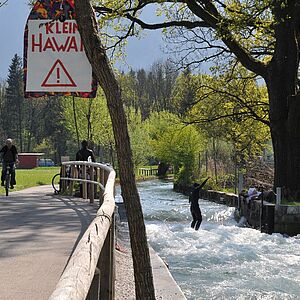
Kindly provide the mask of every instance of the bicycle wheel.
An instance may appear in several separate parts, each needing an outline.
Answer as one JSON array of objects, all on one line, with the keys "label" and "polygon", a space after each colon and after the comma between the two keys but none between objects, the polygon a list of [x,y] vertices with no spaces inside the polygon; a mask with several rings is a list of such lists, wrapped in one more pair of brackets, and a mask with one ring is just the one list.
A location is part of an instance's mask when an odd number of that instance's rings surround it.
[{"label": "bicycle wheel", "polygon": [[52,186],[54,190],[54,191],[57,195],[60,191],[60,173],[59,173],[55,175],[54,176],[52,179]]},{"label": "bicycle wheel", "polygon": [[10,174],[6,174],[5,181],[5,187],[6,195],[7,197],[9,193],[10,181]]}]

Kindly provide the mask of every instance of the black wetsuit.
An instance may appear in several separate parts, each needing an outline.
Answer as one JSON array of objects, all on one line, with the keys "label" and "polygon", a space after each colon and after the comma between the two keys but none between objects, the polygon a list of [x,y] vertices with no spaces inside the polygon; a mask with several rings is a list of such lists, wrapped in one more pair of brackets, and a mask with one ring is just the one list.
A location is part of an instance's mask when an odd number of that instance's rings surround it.
[{"label": "black wetsuit", "polygon": [[193,219],[191,226],[191,227],[196,229],[194,230],[198,230],[201,224],[202,220],[202,216],[198,201],[199,199],[199,192],[201,188],[205,185],[209,178],[207,178],[201,185],[197,184],[194,184],[194,188],[189,197],[190,209]]}]

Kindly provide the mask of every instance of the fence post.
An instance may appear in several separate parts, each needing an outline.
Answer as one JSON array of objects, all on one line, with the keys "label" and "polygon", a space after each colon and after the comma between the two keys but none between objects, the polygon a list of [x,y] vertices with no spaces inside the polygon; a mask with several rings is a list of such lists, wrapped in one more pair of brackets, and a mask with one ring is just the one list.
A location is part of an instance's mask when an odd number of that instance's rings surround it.
[{"label": "fence post", "polygon": [[[75,178],[76,174],[76,167],[74,165],[70,165],[70,178]],[[74,181],[70,181],[69,184],[69,195],[72,195],[73,194],[74,186]]]},{"label": "fence post", "polygon": [[[66,189],[66,182],[65,180],[61,180],[61,189],[62,193],[64,193]],[[61,167],[61,177],[65,177],[66,175],[66,167],[67,166],[63,165]]]},{"label": "fence post", "polygon": [[276,190],[276,205],[280,205],[281,203],[281,187],[277,187]]},{"label": "fence post", "polygon": [[88,294],[86,298],[86,300],[100,300],[100,272],[99,268],[96,267],[92,283],[91,284]]},{"label": "fence post", "polygon": [[[83,190],[83,199],[87,199],[87,182],[83,182],[82,184]],[[82,166],[83,179],[85,179],[86,181],[87,177],[87,166],[85,165]]]},{"label": "fence post", "polygon": [[238,176],[238,210],[240,210],[241,206],[241,202],[240,195],[243,189],[243,174],[239,173]]},{"label": "fence post", "polygon": [[263,220],[264,216],[263,215],[263,207],[264,195],[263,190],[262,188],[261,194],[262,198],[261,196],[261,203],[260,218],[260,231],[263,232],[264,227]]},{"label": "fence post", "polygon": [[111,300],[115,298],[114,284],[115,278],[115,214],[112,215],[112,220],[110,229],[107,235],[104,243],[102,249],[98,263],[98,267],[100,270],[100,299]]},{"label": "fence post", "polygon": [[[93,202],[94,204],[94,184],[89,184],[89,197],[91,205]],[[90,166],[89,170],[90,176],[90,180],[94,181],[95,176],[94,175],[94,167]]]}]

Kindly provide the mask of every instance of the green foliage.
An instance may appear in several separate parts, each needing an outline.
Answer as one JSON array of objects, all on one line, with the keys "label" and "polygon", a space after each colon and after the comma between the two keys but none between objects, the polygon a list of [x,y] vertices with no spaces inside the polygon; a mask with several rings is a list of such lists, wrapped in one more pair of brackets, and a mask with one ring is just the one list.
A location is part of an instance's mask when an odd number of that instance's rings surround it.
[{"label": "green foliage", "polygon": [[20,57],[16,54],[15,54],[9,67],[7,82],[7,86],[5,90],[5,98],[3,102],[1,124],[4,131],[6,137],[10,137],[14,139],[16,144],[17,144],[22,152],[23,145],[22,135],[23,127],[23,114],[24,108],[23,104],[24,100],[23,95],[23,82],[22,61]]},{"label": "green foliage", "polygon": [[119,77],[122,87],[124,103],[128,107],[134,107],[136,111],[140,110],[142,115],[142,121],[149,117],[150,113],[154,111],[161,111],[165,110],[170,111],[174,111],[171,99],[172,90],[177,76],[177,72],[172,64],[167,62],[165,63],[156,63],[152,65],[151,69],[147,72],[143,69],[138,70],[137,72],[131,71],[127,74],[121,74]]},{"label": "green foliage", "polygon": [[236,74],[236,79],[230,78],[228,74],[216,77],[208,76],[202,77],[197,94],[197,102],[188,113],[186,120],[191,123],[196,124],[205,132],[207,137],[216,139],[226,141],[232,145],[233,155],[236,156],[237,162],[241,164],[250,158],[258,155],[262,155],[262,151],[266,148],[267,143],[270,139],[268,123],[268,100],[266,88],[258,85],[255,80],[248,75],[243,69],[241,73]]},{"label": "green foliage", "polygon": [[105,146],[107,147],[113,143],[113,135],[111,121],[105,99],[102,91],[99,91],[96,98],[92,99],[88,99],[74,98],[75,106],[73,108],[73,100],[71,97],[67,97],[63,103],[63,108],[66,121],[66,125],[72,134],[74,140],[77,140],[76,126],[74,114],[74,108],[75,110],[77,124],[79,136],[79,141],[84,139],[89,140],[94,144]]},{"label": "green foliage", "polygon": [[183,184],[189,184],[193,181],[195,164],[198,153],[202,150],[203,144],[199,133],[193,125],[186,126],[182,124],[177,116],[167,112],[161,112],[159,113],[152,113],[145,125],[147,126],[151,140],[152,149],[157,159],[173,165],[174,169],[176,182]]},{"label": "green foliage", "polygon": [[130,139],[133,156],[133,160],[135,167],[143,165],[148,163],[149,159],[152,155],[152,150],[150,145],[150,141],[149,134],[144,128],[140,111],[134,112],[136,111],[132,108],[127,109],[127,114],[128,128]]},{"label": "green foliage", "polygon": [[184,116],[192,106],[196,103],[197,99],[197,92],[198,88],[201,83],[201,76],[193,76],[189,68],[187,68],[184,72],[177,77],[173,90],[172,94],[172,98],[173,110],[179,114],[179,116]]},{"label": "green foliage", "polygon": [[[6,82],[4,81],[2,82],[0,82],[0,118],[2,121],[3,117],[3,108],[5,101],[5,86]],[[5,138],[5,134],[3,129],[1,125],[0,128],[0,140],[4,140]]]}]

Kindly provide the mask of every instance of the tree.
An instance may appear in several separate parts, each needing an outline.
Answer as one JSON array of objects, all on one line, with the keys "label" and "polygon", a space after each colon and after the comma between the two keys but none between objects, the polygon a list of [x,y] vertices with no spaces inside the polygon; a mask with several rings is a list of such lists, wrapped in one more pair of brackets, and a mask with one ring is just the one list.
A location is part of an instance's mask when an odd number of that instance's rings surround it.
[{"label": "tree", "polygon": [[2,126],[6,135],[15,139],[19,147],[19,151],[22,152],[23,150],[23,117],[24,107],[23,86],[23,82],[22,61],[20,57],[16,54],[15,54],[9,67],[7,82],[7,86],[5,92],[5,100],[3,105]]},{"label": "tree", "polygon": [[[78,135],[79,140],[88,139],[93,145],[97,145],[99,151],[98,152],[101,161],[110,161],[114,167],[114,159],[112,151],[115,147],[113,134],[111,121],[103,92],[99,91],[96,98],[87,101],[80,98],[72,99],[70,97],[66,97],[63,102],[63,106],[66,125],[75,140],[76,140]],[[76,119],[75,121],[74,109],[75,109]],[[75,104],[75,107],[72,105]],[[108,155],[104,154],[108,153]]]},{"label": "tree", "polygon": [[171,95],[174,84],[178,75],[176,70],[174,70],[174,66],[168,62],[163,63],[154,63],[148,73],[143,69],[138,70],[137,72],[131,71],[127,74],[122,74],[120,77],[123,93],[124,91],[124,101],[126,106],[131,106],[135,107],[136,111],[140,110],[142,114],[142,119],[144,120],[148,118],[151,112],[165,110],[170,111],[174,110],[171,101]]},{"label": "tree", "polygon": [[[215,174],[217,174],[219,164],[227,167],[227,173],[233,173],[233,167],[245,167],[245,162],[254,158],[262,155],[267,143],[270,139],[269,129],[268,108],[268,101],[266,88],[258,85],[254,78],[248,75],[250,74],[241,68],[238,72],[231,73],[226,72],[220,76],[209,76],[191,75],[190,81],[198,83],[194,102],[190,105],[190,109],[185,113],[185,121],[189,124],[197,124],[201,130],[211,142],[211,152],[214,163]],[[229,163],[223,164],[227,159],[220,159],[220,154],[225,155],[230,159]],[[228,157],[228,149],[231,148],[231,157]],[[232,146],[228,148],[228,144]]]},{"label": "tree", "polygon": [[93,71],[105,94],[112,121],[113,131],[114,133],[119,164],[120,180],[122,194],[128,218],[131,246],[132,250],[135,281],[136,299],[155,299],[155,292],[153,282],[153,278],[146,232],[140,200],[135,181],[134,169],[125,113],[124,111],[120,86],[116,79],[98,35],[96,22],[93,10],[89,0],[75,1],[76,15],[79,30],[89,60],[92,66]]},{"label": "tree", "polygon": [[199,153],[202,149],[204,144],[201,135],[193,125],[184,125],[176,115],[165,111],[160,112],[155,112],[151,114],[149,118],[145,123],[145,129],[144,131],[149,133],[149,137],[151,140],[151,146],[155,155],[155,158],[165,163],[170,164],[174,167],[175,180],[175,184],[182,186],[186,186],[190,185],[195,177],[195,163]]},{"label": "tree", "polygon": [[142,117],[140,111],[136,112],[133,108],[128,108],[127,111],[128,128],[131,144],[133,155],[133,162],[135,167],[147,164],[152,155],[150,143],[149,133],[145,129],[145,127],[142,121]]},{"label": "tree", "polygon": [[173,110],[180,116],[184,116],[187,112],[196,102],[196,93],[201,82],[200,76],[197,77],[192,75],[190,69],[186,68],[183,73],[179,75],[176,81],[175,86],[173,90],[172,97]]},{"label": "tree", "polygon": [[54,152],[53,154],[56,162],[60,162],[61,156],[66,155],[67,143],[69,139],[69,132],[66,127],[66,120],[62,110],[62,104],[63,98],[59,97],[47,97],[45,107],[43,113],[44,129],[45,139],[48,140],[53,147]]},{"label": "tree", "polygon": [[[104,2],[101,7],[95,7],[96,11],[103,15],[112,17],[123,16],[131,22],[127,28],[127,36],[136,32],[135,24],[147,29],[154,29],[171,28],[171,37],[176,38],[177,44],[183,41],[186,51],[181,51],[183,55],[182,62],[198,65],[209,59],[221,59],[228,65],[229,61],[238,60],[245,68],[264,79],[268,90],[270,126],[274,152],[275,168],[274,186],[286,186],[290,191],[290,198],[296,198],[300,191],[300,121],[300,98],[298,87],[297,71],[299,66],[300,12],[299,0],[291,0],[238,1],[191,0],[181,1],[158,1],[132,2],[125,1],[117,6],[111,1]],[[165,12],[166,21],[154,24],[147,23],[139,18],[140,12],[146,9],[147,5],[155,4]],[[201,56],[203,50],[208,52]],[[191,43],[194,47],[190,47]]]},{"label": "tree", "polygon": [[[3,114],[3,109],[5,98],[5,87],[6,83],[5,81],[1,82],[0,80],[0,119],[1,121],[4,117]],[[5,139],[5,135],[3,131],[2,127],[1,125],[0,132],[0,139],[3,140]]]}]

